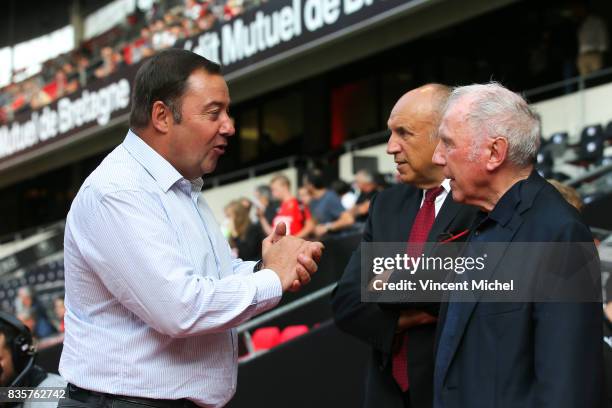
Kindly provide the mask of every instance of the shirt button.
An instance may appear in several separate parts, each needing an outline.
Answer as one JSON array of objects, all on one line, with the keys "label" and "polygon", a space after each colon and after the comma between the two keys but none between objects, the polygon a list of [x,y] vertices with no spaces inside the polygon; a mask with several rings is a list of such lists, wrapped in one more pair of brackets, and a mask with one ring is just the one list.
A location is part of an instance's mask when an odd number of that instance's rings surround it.
[{"label": "shirt button", "polygon": [[480,234],[479,230],[478,232],[477,230],[475,233],[475,236],[479,236]]}]

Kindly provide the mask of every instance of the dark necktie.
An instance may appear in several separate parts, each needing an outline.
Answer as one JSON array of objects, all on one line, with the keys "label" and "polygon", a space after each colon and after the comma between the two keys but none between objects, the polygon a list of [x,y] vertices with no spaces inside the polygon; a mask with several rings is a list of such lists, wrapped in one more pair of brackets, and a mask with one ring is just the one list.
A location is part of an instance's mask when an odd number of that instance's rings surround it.
[{"label": "dark necktie", "polygon": [[[445,189],[441,186],[426,191],[424,201],[416,216],[410,232],[408,243],[408,255],[412,257],[416,257],[420,256],[426,242],[435,219],[435,200]],[[407,391],[409,387],[409,382],[407,360],[408,336],[404,332],[400,337],[401,344],[397,352],[393,354],[392,361],[392,374],[395,380],[403,392]]]}]

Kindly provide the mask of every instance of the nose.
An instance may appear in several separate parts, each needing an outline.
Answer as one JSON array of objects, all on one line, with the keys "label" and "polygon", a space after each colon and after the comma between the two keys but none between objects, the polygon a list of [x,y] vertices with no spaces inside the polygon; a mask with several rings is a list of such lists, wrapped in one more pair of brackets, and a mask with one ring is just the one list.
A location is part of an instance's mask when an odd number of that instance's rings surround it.
[{"label": "nose", "polygon": [[392,132],[387,143],[386,153],[390,155],[393,155],[400,152],[399,144],[397,142],[394,136]]},{"label": "nose", "polygon": [[439,141],[437,145],[432,158],[432,162],[437,165],[441,166],[445,166],[446,165],[446,161],[444,147],[441,141]]},{"label": "nose", "polygon": [[229,137],[235,135],[234,119],[228,115],[226,113],[226,117],[221,126],[219,132],[224,136]]}]

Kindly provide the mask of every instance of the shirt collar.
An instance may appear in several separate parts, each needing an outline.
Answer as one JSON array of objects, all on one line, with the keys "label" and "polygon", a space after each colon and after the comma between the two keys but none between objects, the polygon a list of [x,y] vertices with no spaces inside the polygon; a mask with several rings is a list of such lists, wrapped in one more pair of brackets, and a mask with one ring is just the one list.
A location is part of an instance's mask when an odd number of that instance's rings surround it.
[{"label": "shirt collar", "polygon": [[500,224],[505,226],[512,218],[517,208],[521,201],[521,190],[523,185],[527,179],[524,179],[517,182],[503,195],[490,213],[488,217]]},{"label": "shirt collar", "polygon": [[450,179],[445,178],[442,182],[441,185],[444,189],[447,194],[451,192]]},{"label": "shirt collar", "polygon": [[167,192],[175,183],[183,178],[181,174],[166,160],[130,129],[123,143],[123,145],[126,149],[144,168],[156,181],[163,191]]}]

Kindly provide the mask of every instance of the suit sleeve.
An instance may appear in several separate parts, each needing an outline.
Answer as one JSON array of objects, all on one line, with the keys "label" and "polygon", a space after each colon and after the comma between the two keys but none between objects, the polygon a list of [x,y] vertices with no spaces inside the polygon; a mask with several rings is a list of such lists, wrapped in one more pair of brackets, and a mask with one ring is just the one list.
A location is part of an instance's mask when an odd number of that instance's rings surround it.
[{"label": "suit sleeve", "polygon": [[[567,408],[580,406],[589,407],[601,407],[602,397],[603,368],[602,337],[602,309],[601,302],[544,302],[534,304],[533,318],[534,330],[534,363],[536,379],[535,384],[535,407]],[[585,287],[592,282],[592,272],[599,274],[599,270],[595,271],[588,271],[583,267],[585,263],[584,250],[569,250],[561,262],[564,266],[561,276],[571,282],[577,273],[585,280]],[[565,229],[563,240],[567,243],[588,242],[592,238],[583,225],[577,223]],[[590,255],[597,257],[594,246]],[[600,290],[595,282],[595,290]]]},{"label": "suit sleeve", "polygon": [[[332,295],[331,305],[335,322],[340,329],[353,336],[369,344],[376,349],[384,353],[390,353],[397,324],[399,312],[391,310],[383,310],[377,303],[366,303],[361,301],[361,244],[353,254],[339,282]],[[375,208],[376,204],[373,198],[371,205],[371,209],[362,238],[362,243],[372,242],[373,225],[376,212]]]}]

